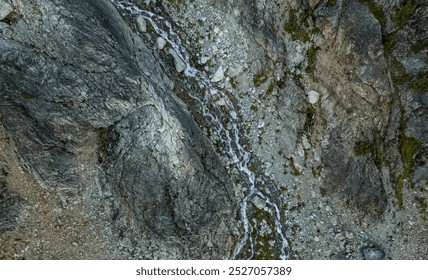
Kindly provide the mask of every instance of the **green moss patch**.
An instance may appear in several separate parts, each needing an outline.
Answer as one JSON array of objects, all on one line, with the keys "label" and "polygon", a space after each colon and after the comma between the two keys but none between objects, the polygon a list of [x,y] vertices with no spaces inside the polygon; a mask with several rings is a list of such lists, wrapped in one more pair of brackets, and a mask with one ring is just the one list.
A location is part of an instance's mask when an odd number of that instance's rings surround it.
[{"label": "green moss patch", "polygon": [[424,74],[418,77],[415,77],[409,84],[409,88],[413,91],[418,94],[424,94],[428,92],[428,73],[424,73]]},{"label": "green moss patch", "polygon": [[4,22],[10,25],[13,24],[17,23],[19,15],[15,12],[13,11],[11,12],[7,15],[6,16],[5,18],[1,19],[1,22]]},{"label": "green moss patch", "polygon": [[[405,133],[406,127],[403,115],[400,126],[400,131],[401,133],[400,137],[401,143],[401,156],[403,163],[403,172],[398,178],[396,182],[396,193],[398,204],[400,209],[404,209],[403,200],[403,189],[406,181],[410,179],[411,175],[414,173],[416,166],[415,161],[415,157],[421,146],[421,142],[413,137],[408,137]],[[409,187],[414,187],[411,181],[407,183],[409,183]]]},{"label": "green moss patch", "polygon": [[336,6],[337,2],[337,0],[328,0],[326,5],[331,7]]},{"label": "green moss patch", "polygon": [[374,140],[370,141],[365,140],[357,141],[354,146],[354,152],[355,156],[366,156],[371,155],[375,164],[379,171],[385,164],[385,160],[384,147],[383,141],[380,135],[375,135]]},{"label": "green moss patch", "polygon": [[102,163],[103,159],[107,154],[110,146],[115,142],[116,142],[119,136],[118,136],[117,132],[114,131],[113,126],[107,126],[109,127],[104,127],[98,128],[98,140],[97,144],[98,144],[97,150],[98,156],[98,163]]},{"label": "green moss patch", "polygon": [[382,31],[382,42],[384,46],[385,54],[389,56],[391,55],[394,48],[396,44],[396,41],[397,33],[395,32],[388,34],[384,34]]},{"label": "green moss patch", "polygon": [[404,5],[398,9],[394,17],[393,16],[393,21],[397,27],[398,28],[400,29],[406,25],[409,20],[411,15],[414,13],[415,9],[415,5],[413,1],[414,0],[407,0],[403,3]]},{"label": "green moss patch", "polygon": [[275,223],[274,218],[265,211],[255,208],[255,217],[257,221],[257,227],[253,222],[253,227],[256,228],[260,228],[261,222],[265,221],[267,225],[271,230],[270,234],[266,232],[262,235],[258,233],[259,229],[255,231],[256,236],[253,237],[255,244],[255,251],[253,259],[258,260],[271,260],[276,259],[275,254],[276,253],[275,246],[271,246],[269,243],[270,240],[275,240]]},{"label": "green moss patch", "polygon": [[25,100],[32,100],[37,98],[38,97],[27,93],[22,92],[24,93],[21,93],[22,98]]},{"label": "green moss patch", "polygon": [[354,146],[354,154],[357,156],[364,156],[369,154],[372,152],[372,148],[370,143],[367,141],[357,141]]},{"label": "green moss patch", "polygon": [[382,27],[384,27],[386,23],[386,17],[384,12],[381,7],[372,0],[359,0],[359,2],[365,4],[373,15],[378,20]]},{"label": "green moss patch", "polygon": [[391,77],[395,85],[402,85],[407,84],[410,90],[417,94],[423,94],[428,92],[428,73],[424,73],[420,75],[414,75],[407,73],[405,68],[400,62],[395,59],[391,58],[390,61],[390,69]]},{"label": "green moss patch", "polygon": [[292,40],[299,40],[305,43],[309,41],[310,39],[308,32],[303,28],[304,24],[300,21],[305,20],[305,14],[303,13],[297,13],[296,10],[290,10],[290,15],[289,20],[284,26],[284,30],[291,36]]},{"label": "green moss patch", "polygon": [[268,89],[266,91],[266,95],[268,95],[272,94],[273,91],[275,87],[275,83],[271,82],[273,83],[270,83]]},{"label": "green moss patch", "polygon": [[258,87],[266,82],[268,78],[268,75],[264,72],[266,71],[262,70],[254,76],[253,82],[256,87]]},{"label": "green moss patch", "polygon": [[317,49],[313,46],[312,46],[308,49],[307,54],[308,60],[308,64],[306,68],[306,72],[310,75],[313,76],[315,69],[316,53]]},{"label": "green moss patch", "polygon": [[257,170],[256,166],[252,165],[250,165],[249,167],[248,165],[248,170],[249,170],[254,173],[258,172],[257,171]]},{"label": "green moss patch", "polygon": [[316,111],[314,107],[310,106],[306,108],[305,113],[305,122],[303,127],[303,131],[306,133],[310,134],[315,124],[315,117]]}]

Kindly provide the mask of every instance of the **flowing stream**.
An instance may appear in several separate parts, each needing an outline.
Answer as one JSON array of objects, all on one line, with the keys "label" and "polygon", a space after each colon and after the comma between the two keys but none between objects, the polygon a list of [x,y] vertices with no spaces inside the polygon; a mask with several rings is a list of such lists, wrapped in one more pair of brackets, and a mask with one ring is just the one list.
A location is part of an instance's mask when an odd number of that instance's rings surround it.
[{"label": "flowing stream", "polygon": [[[242,252],[245,246],[249,246],[250,250],[250,259],[254,256],[256,244],[251,235],[253,229],[248,218],[247,211],[251,199],[255,196],[259,196],[271,210],[271,214],[275,221],[275,228],[276,234],[280,242],[280,259],[288,259],[287,251],[288,243],[284,235],[280,218],[280,212],[278,206],[265,195],[256,187],[255,182],[256,176],[248,167],[250,156],[249,152],[244,149],[240,142],[239,122],[237,117],[228,116],[229,124],[226,128],[221,121],[224,111],[232,113],[235,109],[232,103],[225,93],[218,89],[212,84],[211,80],[200,71],[191,65],[188,55],[177,33],[173,30],[173,26],[164,17],[142,9],[129,1],[111,0],[114,5],[120,10],[133,15],[141,15],[152,27],[156,33],[168,42],[177,55],[185,63],[184,75],[195,79],[204,90],[204,94],[200,96],[190,93],[189,95],[197,102],[201,109],[203,115],[210,126],[217,134],[226,150],[225,152],[230,159],[237,170],[248,178],[248,185],[247,192],[241,203],[240,214],[244,229],[241,240],[236,247],[231,259],[236,259]],[[210,104],[215,94],[225,101],[226,110],[213,110]]]}]

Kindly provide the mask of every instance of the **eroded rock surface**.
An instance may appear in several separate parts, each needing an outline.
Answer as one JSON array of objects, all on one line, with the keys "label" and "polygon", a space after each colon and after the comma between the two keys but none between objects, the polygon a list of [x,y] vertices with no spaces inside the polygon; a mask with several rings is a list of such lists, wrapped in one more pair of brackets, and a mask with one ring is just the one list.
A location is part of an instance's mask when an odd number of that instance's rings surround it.
[{"label": "eroded rock surface", "polygon": [[[0,30],[0,235],[1,258],[230,258],[243,230],[238,212],[249,183],[232,167],[215,132],[202,117],[201,109],[188,95],[204,92],[194,80],[186,76],[186,64],[145,18],[119,10],[109,1],[34,1],[2,0]],[[178,34],[194,66],[232,99],[234,110],[226,112],[226,99],[214,96],[212,107],[225,116],[221,121],[228,127],[233,119],[238,121],[243,145],[251,154],[250,169],[256,176],[256,187],[279,206],[285,236],[290,241],[289,258],[296,259],[427,259],[428,197],[428,148],[427,45],[428,7],[424,0],[390,1],[376,0],[322,1],[217,1],[213,0],[159,1],[136,0],[131,3],[164,17]],[[258,196],[253,196],[247,210],[257,246],[253,258],[266,259],[279,257],[269,206]],[[245,250],[239,257],[251,257]]]},{"label": "eroded rock surface", "polygon": [[[30,244],[2,256],[14,253],[17,258],[228,258],[235,236],[228,230],[234,225],[237,202],[234,198],[232,185],[212,146],[196,124],[184,103],[173,96],[166,83],[166,75],[152,52],[125,23],[109,1],[90,1],[82,3],[62,1],[31,2],[27,1],[13,1],[16,20],[7,24],[8,35],[3,31],[0,41],[1,55],[0,94],[2,131],[2,158],[6,152],[15,160],[5,158],[5,169],[20,168],[33,175],[36,180],[31,185],[19,184],[20,175],[8,173],[1,182],[1,213],[0,226],[2,242],[6,248],[11,241],[7,239],[15,231],[22,241],[37,239],[37,245]],[[52,206],[52,213],[41,217],[34,217],[45,203]],[[46,192],[53,196],[48,199],[27,195],[31,188],[33,193]],[[93,242],[87,243],[85,235],[88,230],[95,230],[97,235]],[[76,233],[74,239],[63,235],[63,227],[70,228]],[[61,254],[56,250],[49,251],[47,243],[61,247]],[[27,234],[36,231],[50,232],[38,237]],[[21,209],[24,205],[27,210],[25,220]],[[8,192],[13,187],[16,196]],[[38,225],[28,221],[40,221]]]}]

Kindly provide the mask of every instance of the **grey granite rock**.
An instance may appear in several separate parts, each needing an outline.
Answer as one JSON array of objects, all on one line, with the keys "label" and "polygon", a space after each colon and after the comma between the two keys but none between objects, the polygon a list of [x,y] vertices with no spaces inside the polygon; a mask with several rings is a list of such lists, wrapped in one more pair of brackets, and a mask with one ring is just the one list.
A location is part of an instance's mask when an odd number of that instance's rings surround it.
[{"label": "grey granite rock", "polygon": [[363,248],[362,251],[363,251],[364,259],[367,260],[383,260],[385,256],[385,253],[379,249],[377,248]]},{"label": "grey granite rock", "polygon": [[[16,13],[23,16],[11,25],[13,32],[11,40],[0,36],[0,89],[0,120],[13,139],[18,153],[40,184],[56,194],[64,210],[84,199],[82,215],[90,220],[90,209],[101,209],[103,218],[92,224],[106,233],[107,239],[94,247],[101,248],[110,243],[111,249],[103,258],[124,258],[124,252],[134,251],[133,258],[228,258],[234,237],[227,229],[235,223],[236,202],[227,176],[213,148],[182,102],[174,98],[158,60],[122,19],[110,1],[91,1],[79,3],[64,1],[45,1],[41,3],[17,1]],[[12,202],[2,182],[0,230],[15,225],[14,219],[20,215],[20,200]],[[43,29],[38,26],[38,20],[50,18]],[[35,218],[30,214],[22,226],[29,225]],[[77,258],[70,248],[68,258]],[[204,246],[208,240],[213,245],[209,249]],[[55,242],[59,236],[52,236],[51,243]],[[37,199],[29,207],[37,207]],[[50,258],[56,258],[53,251]]]},{"label": "grey granite rock", "polygon": [[[0,258],[153,258],[229,258],[244,230],[239,211],[242,199],[248,192],[248,178],[234,167],[217,132],[202,115],[201,107],[188,94],[205,98],[205,86],[211,81],[214,85],[208,107],[230,131],[236,121],[241,144],[250,155],[249,168],[255,175],[255,188],[277,206],[284,236],[294,245],[286,250],[290,258],[301,259],[426,259],[428,255],[427,224],[428,178],[427,87],[427,36],[428,6],[424,0],[402,1],[237,1],[156,1],[136,0],[130,1],[163,17],[155,20],[162,29],[174,29],[188,55],[190,64],[206,77],[205,85],[184,74],[183,63],[166,43],[142,17],[118,10],[110,1],[0,1],[0,181],[2,185],[0,204],[0,243],[5,245]],[[279,240],[274,231],[273,207],[256,195],[244,211],[253,225],[254,256],[248,243],[239,257],[280,258],[278,248],[271,249]],[[14,240],[29,242],[31,251],[18,250]],[[56,250],[64,235],[70,245],[66,251]],[[374,248],[372,244],[381,244],[386,250]],[[217,96],[219,87],[226,96]]]}]

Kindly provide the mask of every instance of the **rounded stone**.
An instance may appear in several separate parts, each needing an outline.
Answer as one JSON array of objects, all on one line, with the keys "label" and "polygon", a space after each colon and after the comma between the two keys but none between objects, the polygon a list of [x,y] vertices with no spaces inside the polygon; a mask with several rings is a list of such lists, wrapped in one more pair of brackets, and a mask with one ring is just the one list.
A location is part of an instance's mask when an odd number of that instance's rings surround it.
[{"label": "rounded stone", "polygon": [[363,248],[362,251],[363,251],[364,259],[367,260],[383,260],[385,256],[385,253],[381,250],[377,248]]},{"label": "rounded stone", "polygon": [[156,41],[156,47],[159,49],[163,49],[166,43],[166,40],[164,38],[160,37],[158,37]]},{"label": "rounded stone", "polygon": [[314,104],[318,102],[320,95],[319,93],[313,90],[309,90],[307,93],[308,98],[309,102],[309,103]]},{"label": "rounded stone", "polygon": [[144,33],[145,32],[147,31],[147,24],[143,16],[141,15],[140,15],[136,18],[137,26],[139,31]]}]

